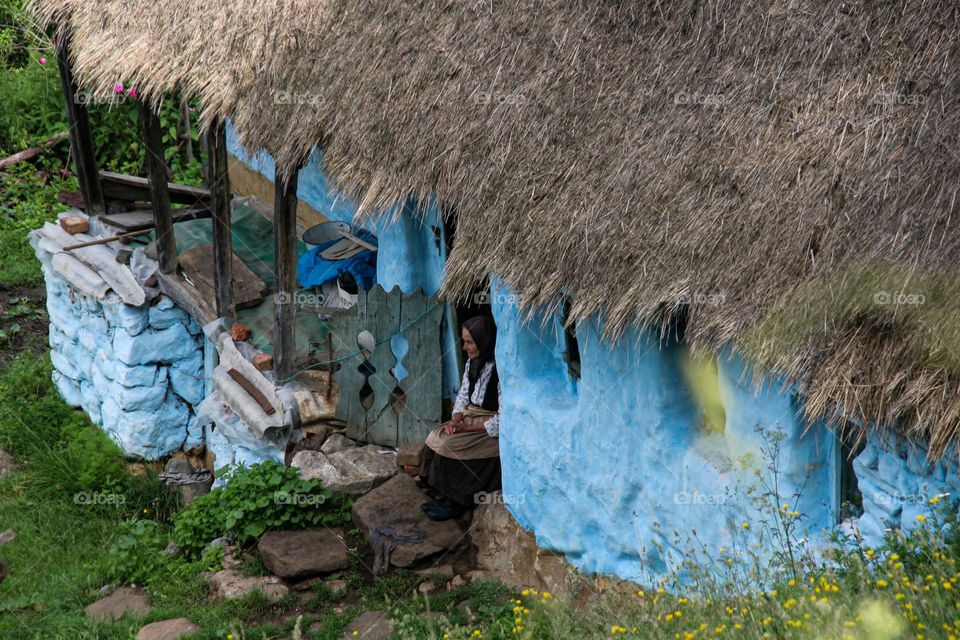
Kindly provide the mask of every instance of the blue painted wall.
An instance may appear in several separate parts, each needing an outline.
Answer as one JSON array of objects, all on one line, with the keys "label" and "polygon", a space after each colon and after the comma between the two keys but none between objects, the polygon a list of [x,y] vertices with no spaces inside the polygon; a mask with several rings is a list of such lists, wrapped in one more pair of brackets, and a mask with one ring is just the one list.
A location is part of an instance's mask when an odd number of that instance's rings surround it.
[{"label": "blue painted wall", "polygon": [[[446,248],[442,238],[443,228],[439,208],[431,206],[425,216],[416,215],[409,204],[399,209],[388,221],[365,225],[379,240],[377,280],[387,291],[398,285],[407,294],[421,288],[427,296],[436,295],[441,285],[446,257]],[[322,169],[322,152],[315,150],[310,160],[300,171],[298,182],[298,198],[333,220],[352,222],[358,208],[353,201],[332,189]],[[442,338],[443,397],[454,398],[460,382],[460,373],[457,358],[458,343],[456,330],[446,323]],[[227,142],[228,152],[270,180],[275,181],[275,165],[272,157],[266,152],[252,154],[240,145],[229,121],[227,127]]]},{"label": "blue painted wall", "polygon": [[699,410],[686,392],[680,365],[681,346],[674,344],[663,345],[650,333],[631,333],[611,348],[601,342],[599,321],[578,327],[582,374],[580,381],[572,378],[563,359],[564,343],[557,318],[537,318],[523,324],[508,291],[498,287],[493,297],[498,332],[497,359],[502,388],[501,450],[505,499],[518,522],[535,533],[540,546],[560,551],[581,571],[611,574],[646,583],[654,575],[678,566],[688,551],[719,556],[720,549],[742,548],[768,526],[769,509],[757,509],[750,497],[764,498],[753,470],[771,481],[762,450],[768,440],[755,431],[759,427],[782,433],[780,495],[802,517],[801,526],[812,534],[834,525],[833,476],[836,438],[820,424],[805,432],[790,391],[771,379],[755,390],[743,376],[747,365],[729,353],[720,355],[720,381],[727,417],[726,433],[709,435],[702,427]]}]

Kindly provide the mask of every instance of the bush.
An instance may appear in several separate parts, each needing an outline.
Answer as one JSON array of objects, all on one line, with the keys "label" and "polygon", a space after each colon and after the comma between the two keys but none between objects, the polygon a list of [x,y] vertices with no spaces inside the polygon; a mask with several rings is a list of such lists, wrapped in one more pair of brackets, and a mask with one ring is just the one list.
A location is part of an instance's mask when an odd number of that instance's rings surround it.
[{"label": "bush", "polygon": [[122,583],[144,583],[152,576],[160,572],[166,559],[164,552],[169,540],[168,531],[158,522],[151,520],[133,520],[122,523],[118,526],[109,550],[106,562],[106,567],[109,578]]},{"label": "bush", "polygon": [[213,539],[231,533],[241,545],[254,541],[269,529],[298,529],[322,525],[339,526],[349,521],[350,501],[334,497],[332,493],[323,489],[319,481],[301,479],[296,470],[272,461],[253,466],[235,468],[230,475],[228,484],[196,499],[174,517],[174,539],[179,547],[189,553],[197,553]]}]

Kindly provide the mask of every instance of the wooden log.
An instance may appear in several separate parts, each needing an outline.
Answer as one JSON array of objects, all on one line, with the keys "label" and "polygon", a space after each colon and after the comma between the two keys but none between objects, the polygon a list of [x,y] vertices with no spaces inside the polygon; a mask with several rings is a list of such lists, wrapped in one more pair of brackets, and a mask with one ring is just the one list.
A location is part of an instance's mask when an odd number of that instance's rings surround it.
[{"label": "wooden log", "polygon": [[274,300],[275,311],[274,348],[276,379],[283,382],[292,372],[295,355],[295,319],[296,307],[294,298],[296,291],[296,223],[298,170],[294,169],[285,175],[277,175],[275,185],[275,195],[273,223],[275,246],[275,274],[276,292]]},{"label": "wooden log", "polygon": [[[101,171],[100,176],[105,197],[112,201],[124,201],[128,202],[149,201],[151,197],[148,178]],[[207,189],[193,187],[168,181],[167,186],[171,203],[186,205],[190,207],[205,208],[211,208],[210,194]]]},{"label": "wooden log", "polygon": [[64,140],[69,139],[69,131],[63,131],[52,136],[39,145],[26,149],[1,160],[0,161],[0,169],[28,160],[35,158],[41,154],[46,149],[52,147]]},{"label": "wooden log", "polygon": [[225,123],[219,119],[209,127],[207,134],[208,163],[207,170],[207,187],[211,196],[212,208],[212,240],[214,259],[214,283],[217,315],[227,319],[228,324],[236,318],[236,311],[233,296],[233,281],[232,264],[233,248],[231,226],[231,214],[230,191],[227,157]]},{"label": "wooden log", "polygon": [[73,77],[69,59],[69,34],[63,34],[58,41],[57,56],[62,90],[65,100],[67,121],[73,159],[80,188],[88,215],[95,215],[106,211],[105,201],[99,178],[95,152],[86,105],[86,96],[80,90]]},{"label": "wooden log", "polygon": [[173,273],[177,266],[176,244],[173,228],[170,196],[168,186],[168,178],[162,142],[162,134],[159,116],[145,103],[141,102],[140,107],[141,122],[145,146],[145,152],[151,199],[155,223],[159,268],[162,273]]}]

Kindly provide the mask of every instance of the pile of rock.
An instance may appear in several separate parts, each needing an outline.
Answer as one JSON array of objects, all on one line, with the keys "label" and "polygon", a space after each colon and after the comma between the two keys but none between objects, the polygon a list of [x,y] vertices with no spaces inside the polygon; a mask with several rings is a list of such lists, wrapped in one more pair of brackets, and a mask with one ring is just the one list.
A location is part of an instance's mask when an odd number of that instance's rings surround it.
[{"label": "pile of rock", "polygon": [[358,496],[370,491],[397,473],[396,454],[392,450],[373,445],[360,446],[354,441],[339,433],[332,433],[324,437],[316,435],[309,442],[310,449],[303,448],[294,454],[291,465],[299,469],[301,477],[305,479],[318,479],[326,489],[335,492]]}]

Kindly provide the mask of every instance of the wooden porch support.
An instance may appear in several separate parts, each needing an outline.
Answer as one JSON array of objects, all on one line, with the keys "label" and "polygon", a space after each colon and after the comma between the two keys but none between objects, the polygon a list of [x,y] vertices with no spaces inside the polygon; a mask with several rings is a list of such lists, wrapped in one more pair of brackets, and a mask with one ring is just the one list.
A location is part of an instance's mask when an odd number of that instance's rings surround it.
[{"label": "wooden porch support", "polygon": [[226,136],[225,122],[219,119],[211,125],[206,135],[207,156],[208,160],[206,175],[207,185],[212,200],[212,238],[214,265],[214,283],[216,299],[216,312],[218,316],[226,319],[229,326],[234,321],[236,316],[233,294],[231,214],[230,189],[227,161]]},{"label": "wooden porch support", "polygon": [[87,215],[95,215],[106,211],[103,192],[101,187],[87,108],[87,97],[76,84],[69,64],[69,36],[65,34],[59,39],[57,47],[57,57],[62,89],[65,101],[70,143],[80,190],[87,208]]},{"label": "wooden porch support", "polygon": [[275,273],[276,291],[274,299],[275,307],[275,321],[273,345],[276,380],[284,380],[292,374],[295,356],[295,324],[296,306],[294,297],[296,292],[296,223],[298,170],[294,169],[285,175],[277,174],[275,181],[275,195],[273,225],[275,242]]},{"label": "wooden porch support", "polygon": [[140,102],[140,115],[145,147],[145,154],[149,183],[150,197],[155,221],[157,254],[160,271],[166,274],[175,272],[177,267],[176,243],[173,228],[170,195],[168,185],[168,175],[163,151],[161,127],[159,117],[147,103]]}]

